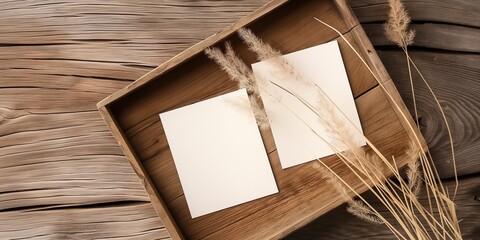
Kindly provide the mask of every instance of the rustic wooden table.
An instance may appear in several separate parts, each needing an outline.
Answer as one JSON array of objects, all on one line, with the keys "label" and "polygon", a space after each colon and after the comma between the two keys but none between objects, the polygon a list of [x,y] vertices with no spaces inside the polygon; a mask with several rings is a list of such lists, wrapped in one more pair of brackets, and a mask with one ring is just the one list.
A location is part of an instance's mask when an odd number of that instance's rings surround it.
[{"label": "rustic wooden table", "polygon": [[[216,32],[265,3],[259,0],[215,1],[142,0],[138,1],[114,0],[101,2],[92,0],[78,1],[66,0],[24,1],[2,0],[0,7],[0,239],[168,239],[168,234],[149,203],[146,193],[96,110],[96,103],[186,48]],[[460,188],[457,198],[458,213],[466,240],[480,237],[480,130],[480,5],[477,0],[404,0],[415,22],[411,25],[417,32],[416,42],[411,49],[411,55],[423,71],[440,99],[454,132]],[[382,21],[386,19],[387,0],[349,0],[351,5],[365,29],[408,106],[412,107],[404,55],[382,35]],[[287,239],[392,239],[386,227],[359,222],[341,206],[290,235]],[[445,129],[424,86],[417,83],[420,123],[442,177],[451,185],[453,175]]]}]

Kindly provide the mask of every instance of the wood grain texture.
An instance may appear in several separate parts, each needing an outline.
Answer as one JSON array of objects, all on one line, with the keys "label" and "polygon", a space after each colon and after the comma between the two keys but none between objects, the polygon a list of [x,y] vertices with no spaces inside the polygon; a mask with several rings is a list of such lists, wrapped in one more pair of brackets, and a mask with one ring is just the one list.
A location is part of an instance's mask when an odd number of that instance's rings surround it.
[{"label": "wood grain texture", "polygon": [[117,203],[117,204],[94,207],[85,207],[28,211],[16,211],[0,212],[0,224],[1,228],[0,235],[0,239],[73,239],[77,240],[86,239],[169,239],[169,234],[162,228],[162,222],[153,210],[149,203]]},{"label": "wood grain texture", "polygon": [[[161,221],[152,221],[160,234],[143,236],[142,221],[130,228],[125,224],[107,224],[99,220],[134,222],[140,216],[152,216],[153,208],[143,208],[134,204],[148,200],[143,188],[98,114],[95,105],[101,99],[121,88],[190,46],[217,32],[267,2],[252,0],[230,1],[138,1],[114,0],[106,2],[90,1],[21,1],[5,0],[0,3],[0,163],[0,222],[0,239],[26,238],[49,239],[68,238],[63,233],[75,239],[75,234],[80,234],[79,239],[113,236],[117,238],[151,239],[164,237]],[[479,5],[476,0],[407,0],[406,4],[413,18],[418,35],[414,57],[419,56],[423,71],[434,77],[429,83],[436,86],[437,93],[447,97],[443,102],[450,107],[447,116],[452,119],[461,152],[461,174],[478,174],[478,129],[479,109],[478,93],[478,49]],[[349,0],[351,5],[377,49],[381,58],[395,82],[405,77],[403,58],[381,34],[380,23],[386,16],[386,0]],[[352,237],[389,239],[388,230],[377,227],[367,235],[363,232],[373,226],[355,227],[359,222],[340,208],[327,218],[337,224],[338,234],[351,234]],[[445,140],[434,138],[436,129],[440,129],[438,121],[429,114],[422,119],[428,119],[423,127],[427,140],[435,142],[433,152],[444,151]],[[306,228],[298,239],[318,238],[327,227],[320,226],[316,229]],[[467,236],[478,236],[478,219],[463,221],[461,225],[477,234]],[[128,211],[115,209],[115,202],[134,203]],[[408,89],[396,84],[408,105]],[[23,225],[29,228],[13,233],[11,226],[18,227]],[[473,205],[468,199],[457,201],[460,206]],[[451,165],[438,165],[447,175]],[[435,65],[434,58],[442,59],[440,67]],[[72,219],[83,219],[74,226]],[[45,209],[63,207],[57,211]],[[24,212],[31,208],[39,211]],[[478,196],[477,188],[472,196]],[[430,107],[425,113],[433,112]]]}]

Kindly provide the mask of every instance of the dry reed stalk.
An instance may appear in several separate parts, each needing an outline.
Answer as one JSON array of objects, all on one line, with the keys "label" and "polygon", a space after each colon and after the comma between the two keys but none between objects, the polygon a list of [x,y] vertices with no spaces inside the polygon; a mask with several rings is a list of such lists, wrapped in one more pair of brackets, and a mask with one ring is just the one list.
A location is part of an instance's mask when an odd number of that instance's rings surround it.
[{"label": "dry reed stalk", "polygon": [[[390,8],[387,21],[384,25],[384,30],[386,35],[388,39],[395,43],[404,50],[404,51],[408,60],[408,55],[407,46],[412,44],[415,35],[415,31],[409,29],[409,23],[412,21],[408,13],[403,4],[400,0],[389,0],[389,6]],[[419,127],[418,114],[415,94],[410,64],[407,59],[407,64],[410,83],[413,103],[414,109],[414,119]],[[409,171],[412,178],[414,176],[412,171]],[[410,147],[415,146],[411,142]],[[415,167],[413,164],[410,168]]]},{"label": "dry reed stalk", "polygon": [[409,29],[409,26],[411,19],[401,0],[389,0],[389,6],[390,8],[387,22],[384,26],[385,33],[388,38],[402,48],[406,56],[412,95],[415,115],[415,119],[418,119],[417,108],[412,76],[411,65],[413,65],[415,69],[420,76],[422,80],[429,90],[436,104],[442,115],[442,118],[447,128],[450,144],[450,150],[452,154],[452,159],[456,184],[454,193],[452,198],[454,201],[458,188],[458,177],[456,167],[455,150],[454,152],[453,140],[450,128],[447,119],[438,99],[425,78],[413,61],[409,55],[408,50],[408,46],[412,44],[415,34],[414,30]]},{"label": "dry reed stalk", "polygon": [[457,193],[459,184],[456,163],[456,159],[452,134],[451,129],[444,111],[442,105],[441,107],[440,102],[437,97],[430,85],[424,76],[411,57],[406,53],[407,57],[408,55],[408,60],[414,68],[420,77],[422,81],[428,89],[434,100],[438,110],[439,110],[442,116],[442,120],[443,120],[446,127],[450,145],[450,149],[452,157],[453,171],[454,169],[455,185],[454,193],[452,199],[453,200],[455,200],[455,197]]},{"label": "dry reed stalk", "polygon": [[[460,232],[457,219],[449,216],[456,216],[455,211],[448,207],[452,205],[458,190],[458,177],[456,167],[456,161],[452,135],[446,116],[435,94],[422,74],[408,53],[408,46],[413,43],[413,39],[415,34],[413,30],[409,30],[410,18],[401,0],[389,0],[389,6],[390,8],[388,21],[385,25],[385,33],[389,39],[401,47],[405,54],[407,63],[414,108],[415,118],[416,120],[418,115],[411,67],[412,64],[429,90],[435,101],[438,109],[441,111],[442,117],[447,128],[447,131],[450,143],[450,148],[452,155],[452,159],[455,177],[455,190],[451,201],[448,201],[444,204],[441,200],[439,204],[436,198],[436,205],[448,212],[447,216],[443,216],[443,212],[440,212],[443,228],[443,218],[448,218],[453,220],[455,225],[452,230]],[[435,196],[438,189],[436,179],[440,180],[439,176],[433,163],[432,162],[433,170],[433,174],[426,176],[427,181],[434,181],[434,187],[432,194]],[[442,195],[439,195],[442,197],[446,195],[448,198],[448,191],[442,186],[440,181],[440,188]],[[423,163],[428,163],[432,159],[430,155],[427,157],[421,157]],[[415,175],[413,171],[410,171],[411,175]]]}]

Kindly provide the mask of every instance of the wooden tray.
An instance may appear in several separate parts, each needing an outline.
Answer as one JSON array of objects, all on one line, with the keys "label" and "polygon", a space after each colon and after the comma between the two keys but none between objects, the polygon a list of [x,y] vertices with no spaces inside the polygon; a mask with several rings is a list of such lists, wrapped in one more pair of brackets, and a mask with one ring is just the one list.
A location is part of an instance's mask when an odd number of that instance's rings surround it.
[{"label": "wooden tray", "polygon": [[[284,53],[292,52],[333,40],[338,40],[365,134],[386,156],[394,155],[399,165],[404,165],[404,151],[409,137],[405,121],[400,121],[400,111],[392,105],[377,82],[355,54],[335,32],[315,21],[312,17],[317,17],[339,29],[361,54],[408,117],[409,115],[393,84],[359,23],[344,0],[328,0],[294,1],[276,0],[267,4],[233,25],[188,49],[121,90],[101,101],[98,105],[99,110],[143,184],[157,213],[174,239],[274,239],[282,237],[342,203],[342,199],[324,180],[313,162],[282,170],[270,131],[262,131],[262,135],[279,189],[279,193],[197,218],[191,219],[174,164],[158,114],[173,109],[236,90],[236,86],[220,68],[203,54],[204,48],[230,41],[243,60],[249,64],[255,62],[255,57],[238,38],[234,31],[245,26],[251,28],[257,35]],[[366,187],[359,184],[355,176],[333,156],[324,159],[336,172],[359,191],[365,191]]]}]

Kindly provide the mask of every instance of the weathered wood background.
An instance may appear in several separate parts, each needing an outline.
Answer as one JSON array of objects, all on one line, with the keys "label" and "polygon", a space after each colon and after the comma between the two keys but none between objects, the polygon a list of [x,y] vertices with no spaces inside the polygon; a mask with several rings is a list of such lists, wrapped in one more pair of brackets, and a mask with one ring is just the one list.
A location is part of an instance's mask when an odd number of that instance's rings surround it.
[{"label": "weathered wood background", "polygon": [[[144,0],[134,1],[123,0],[93,1],[54,0],[34,1],[1,0],[0,5],[0,239],[167,239],[168,235],[149,202],[146,194],[96,109],[96,103],[186,48],[218,31],[265,3],[261,0],[215,1]],[[480,87],[480,3],[476,0],[404,0],[414,21],[412,25],[417,31],[416,43],[411,49],[411,55],[423,71],[440,99],[454,132],[460,188],[457,200],[459,216],[465,239],[477,239],[480,235]],[[382,35],[382,22],[386,19],[387,0],[349,0],[351,5],[372,41],[407,104],[411,106],[404,55]],[[363,223],[347,213],[342,206],[290,235],[288,239],[392,239],[385,227]],[[421,126],[443,178],[451,187],[453,174],[445,128],[425,87],[417,81],[418,100]]]}]

